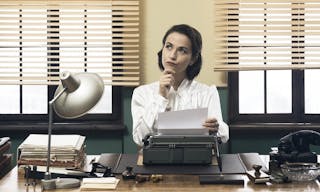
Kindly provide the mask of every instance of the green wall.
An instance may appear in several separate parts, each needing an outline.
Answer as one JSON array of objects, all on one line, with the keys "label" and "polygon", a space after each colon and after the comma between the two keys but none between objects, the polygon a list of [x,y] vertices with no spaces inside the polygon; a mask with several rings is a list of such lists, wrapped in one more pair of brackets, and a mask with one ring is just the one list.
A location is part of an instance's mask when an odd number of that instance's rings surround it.
[{"label": "green wall", "polygon": [[123,98],[123,107],[124,123],[127,131],[124,134],[123,138],[124,148],[124,152],[127,153],[136,153],[137,149],[137,147],[132,138],[132,126],[131,107],[131,98],[134,88],[122,88]]},{"label": "green wall", "polygon": [[[132,139],[132,129],[131,106],[131,96],[134,88],[121,88],[122,96],[122,104],[123,118],[126,129],[123,133],[119,132],[106,131],[104,132],[93,132],[89,131],[81,134],[86,136],[86,148],[87,154],[114,153],[119,153],[123,150],[126,153],[136,153],[137,148]],[[279,139],[288,133],[282,132],[277,132],[265,130],[261,131],[240,131],[230,130],[230,139],[228,143],[223,145],[222,150],[223,153],[258,152],[262,154],[268,154],[270,150],[270,147],[277,146]],[[33,132],[31,131],[16,132],[10,131],[0,131],[0,137],[9,136],[12,142],[11,153],[16,154],[16,149],[27,136]],[[227,122],[228,96],[228,92],[227,88],[218,88],[219,92],[224,120]],[[15,157],[12,164],[15,165]]]}]

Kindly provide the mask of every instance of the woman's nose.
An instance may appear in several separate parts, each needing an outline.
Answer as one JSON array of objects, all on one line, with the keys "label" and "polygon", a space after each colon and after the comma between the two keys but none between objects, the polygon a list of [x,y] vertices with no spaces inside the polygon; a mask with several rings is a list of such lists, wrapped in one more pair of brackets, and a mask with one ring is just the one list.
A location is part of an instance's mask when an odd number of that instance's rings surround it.
[{"label": "woman's nose", "polygon": [[169,57],[172,59],[176,59],[177,55],[177,51],[175,50],[171,50],[169,54]]}]

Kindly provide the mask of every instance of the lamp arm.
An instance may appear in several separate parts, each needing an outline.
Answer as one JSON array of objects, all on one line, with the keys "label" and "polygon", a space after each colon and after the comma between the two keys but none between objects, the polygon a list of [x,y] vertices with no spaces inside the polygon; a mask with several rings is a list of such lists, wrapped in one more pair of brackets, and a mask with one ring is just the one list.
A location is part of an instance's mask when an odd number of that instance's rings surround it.
[{"label": "lamp arm", "polygon": [[47,158],[47,164],[46,168],[45,179],[51,179],[51,175],[49,170],[50,166],[51,156],[51,137],[52,133],[53,115],[53,103],[65,92],[66,88],[64,88],[50,101],[49,102],[49,109],[48,113],[49,117],[48,128],[48,141]]},{"label": "lamp arm", "polygon": [[65,86],[51,101],[49,101],[49,105],[51,103],[52,104],[64,93],[67,88]]}]

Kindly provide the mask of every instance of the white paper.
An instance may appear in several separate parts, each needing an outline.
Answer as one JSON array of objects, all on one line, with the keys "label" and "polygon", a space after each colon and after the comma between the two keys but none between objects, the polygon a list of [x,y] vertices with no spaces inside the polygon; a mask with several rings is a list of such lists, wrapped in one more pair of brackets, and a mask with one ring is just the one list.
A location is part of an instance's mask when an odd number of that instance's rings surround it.
[{"label": "white paper", "polygon": [[[80,147],[83,143],[82,141],[84,141],[85,137],[78,135],[51,135],[51,147],[54,148],[72,149],[76,149]],[[40,148],[47,148],[48,144],[48,135],[44,134],[30,134],[24,141],[21,146],[23,148],[35,148],[33,147]],[[81,141],[81,144],[79,147],[79,141]]]},{"label": "white paper", "polygon": [[200,135],[207,134],[208,130],[201,125],[206,121],[208,114],[208,108],[200,108],[198,109],[192,109],[176,111],[171,111],[167,112],[159,113],[158,118],[158,132],[159,134],[168,135]]},{"label": "white paper", "polygon": [[105,177],[103,178],[83,178],[83,179],[82,183],[85,184],[114,184],[118,182],[120,180],[114,177]]},{"label": "white paper", "polygon": [[82,184],[80,190],[83,191],[104,191],[108,189],[116,189],[118,182],[119,184],[120,179],[119,179],[112,177],[108,177],[106,178],[83,178]]}]

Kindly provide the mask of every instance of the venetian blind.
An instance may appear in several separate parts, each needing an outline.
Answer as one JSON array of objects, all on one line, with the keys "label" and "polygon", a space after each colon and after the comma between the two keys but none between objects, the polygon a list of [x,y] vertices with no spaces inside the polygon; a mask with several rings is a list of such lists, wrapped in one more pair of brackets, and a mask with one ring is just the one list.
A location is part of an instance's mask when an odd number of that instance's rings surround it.
[{"label": "venetian blind", "polygon": [[139,0],[89,0],[85,1],[71,0],[27,0],[23,1],[11,0],[6,1],[0,1],[0,84],[45,84],[50,85],[59,83],[59,73],[63,71],[78,72],[94,72],[99,74],[104,80],[105,84],[125,86],[135,86],[139,84]]},{"label": "venetian blind", "polygon": [[214,67],[215,71],[261,70],[305,69],[320,69],[320,1],[318,0],[221,0],[215,0],[215,24],[217,40],[216,47],[216,55],[217,61]]}]

